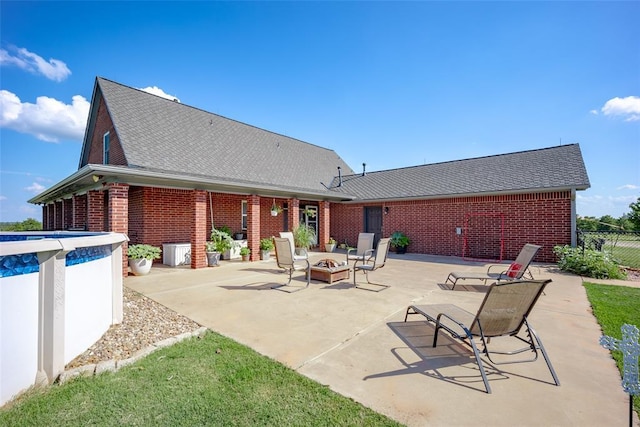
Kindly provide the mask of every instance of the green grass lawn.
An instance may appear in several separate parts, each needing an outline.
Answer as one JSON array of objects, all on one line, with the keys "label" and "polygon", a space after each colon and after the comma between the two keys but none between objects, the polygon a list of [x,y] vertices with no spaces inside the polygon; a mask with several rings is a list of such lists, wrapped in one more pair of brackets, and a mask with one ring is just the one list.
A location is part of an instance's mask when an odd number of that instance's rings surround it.
[{"label": "green grass lawn", "polygon": [[213,425],[220,426],[281,426],[285,425],[314,426],[390,426],[399,424],[301,375],[279,363],[229,339],[209,331],[203,338],[194,338],[160,350],[141,360],[114,373],[106,373],[93,377],[77,378],[67,383],[29,392],[0,411],[0,426],[85,426],[89,425],[112,426],[120,425],[199,426]]},{"label": "green grass lawn", "polygon": [[[640,328],[640,288],[635,288],[620,286],[602,285],[585,282],[584,284],[588,298],[593,308],[593,312],[605,335],[614,337],[619,339],[622,337],[621,332],[621,327],[624,323],[635,325]],[[612,354],[621,372],[622,372],[622,355],[620,351],[613,351]],[[634,409],[640,416],[640,395],[634,398]]]}]

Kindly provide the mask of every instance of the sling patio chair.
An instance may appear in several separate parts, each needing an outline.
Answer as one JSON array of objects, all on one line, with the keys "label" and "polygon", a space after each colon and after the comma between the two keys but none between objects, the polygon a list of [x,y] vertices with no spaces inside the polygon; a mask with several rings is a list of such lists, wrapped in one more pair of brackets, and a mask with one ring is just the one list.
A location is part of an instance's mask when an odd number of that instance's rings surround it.
[{"label": "sling patio chair", "polygon": [[346,255],[347,265],[350,260],[363,262],[372,257],[373,255],[373,246],[375,234],[373,233],[359,233],[358,238],[357,244],[357,248],[348,248]]},{"label": "sling patio chair", "polygon": [[[479,337],[482,347],[481,351],[494,366],[509,363],[532,362],[538,359],[538,350],[542,353],[556,386],[560,383],[545,349],[539,337],[534,330],[528,320],[530,312],[546,286],[552,280],[532,280],[530,281],[515,281],[495,283],[490,286],[480,307],[475,315],[461,308],[451,304],[413,305],[408,307],[405,317],[405,323],[409,315],[420,314],[436,326],[432,346],[436,347],[439,330],[444,329],[455,339],[459,339],[473,350],[487,393],[492,393],[475,339]],[[510,351],[489,351],[488,346],[490,338],[511,337],[528,344],[524,347]],[[530,350],[534,355],[530,358],[497,362],[491,358],[491,354],[514,355]],[[525,338],[518,335],[524,325],[526,331]]]},{"label": "sling patio chair", "polygon": [[[357,288],[377,292],[381,291],[389,287],[389,285],[379,284],[370,282],[368,276],[369,272],[374,271],[380,268],[384,267],[387,258],[390,238],[383,238],[379,240],[377,248],[375,252],[375,256],[364,259],[357,259],[354,263],[353,267],[354,277],[354,286]],[[358,270],[364,271],[368,284],[379,287],[376,289],[372,289],[358,285],[356,279]],[[357,262],[361,262],[360,266]]]},{"label": "sling patio chair", "polygon": [[[298,291],[307,288],[310,283],[310,264],[308,259],[294,260],[293,253],[290,241],[286,238],[279,238],[273,237],[277,264],[277,265],[289,273],[289,281],[285,284],[272,286],[272,289],[275,289],[290,293]],[[300,271],[304,269],[306,276],[306,286],[290,286],[292,279],[292,275],[294,271]]]},{"label": "sling patio chair", "polygon": [[446,279],[445,284],[451,281],[453,290],[458,280],[462,279],[481,280],[486,285],[487,280],[499,281],[504,280],[519,280],[523,278],[534,279],[529,269],[530,264],[541,247],[533,244],[525,244],[516,259],[506,270],[499,272],[492,272],[491,270],[497,268],[505,268],[504,264],[490,265],[487,269],[486,273],[462,272],[451,272]]},{"label": "sling patio chair", "polygon": [[302,254],[299,255],[295,253],[295,242],[294,237],[292,232],[281,232],[279,233],[281,238],[285,238],[289,240],[293,259],[296,261],[308,259],[308,255],[306,251]]}]

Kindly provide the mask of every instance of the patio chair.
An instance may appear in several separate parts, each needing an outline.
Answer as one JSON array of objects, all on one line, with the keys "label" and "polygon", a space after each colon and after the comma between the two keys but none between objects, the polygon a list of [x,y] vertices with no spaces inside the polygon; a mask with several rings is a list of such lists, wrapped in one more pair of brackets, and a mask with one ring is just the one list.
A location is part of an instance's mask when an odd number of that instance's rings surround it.
[{"label": "patio chair", "polygon": [[[353,268],[354,276],[354,285],[356,288],[378,292],[383,290],[389,287],[389,285],[379,284],[370,282],[368,276],[369,272],[374,271],[380,268],[384,267],[387,258],[390,238],[383,238],[379,240],[377,248],[375,252],[375,257],[373,257],[358,259],[354,262]],[[357,273],[358,269],[364,271],[368,284],[379,287],[379,289],[372,289],[365,287],[358,286],[357,281]],[[357,262],[361,262],[360,266]]]},{"label": "patio chair", "polygon": [[[279,238],[273,237],[274,243],[277,265],[289,273],[289,281],[285,284],[272,286],[272,289],[276,289],[291,293],[304,289],[310,285],[310,264],[308,259],[295,260],[292,255],[291,242],[286,238]],[[292,279],[292,275],[294,271],[300,271],[304,270],[306,275],[306,287],[298,287],[290,286]]]},{"label": "patio chair", "polygon": [[[408,307],[405,317],[405,323],[409,315],[419,314],[435,325],[433,347],[436,347],[439,330],[444,329],[455,339],[459,339],[473,350],[487,393],[492,393],[474,337],[479,337],[482,345],[482,352],[492,364],[497,365],[509,363],[532,362],[538,359],[538,350],[542,353],[556,385],[561,385],[541,341],[528,320],[529,314],[546,286],[551,280],[533,280],[531,281],[515,281],[495,283],[490,286],[480,307],[475,315],[452,304],[412,305]],[[489,351],[488,346],[490,339],[497,337],[512,337],[527,344],[525,347],[509,351]],[[491,358],[491,354],[514,355],[531,350],[533,354],[532,358],[497,362]],[[526,338],[517,335],[523,326],[526,328]]]},{"label": "patio chair", "polygon": [[296,261],[308,259],[308,255],[306,251],[302,254],[299,255],[295,253],[295,242],[294,237],[292,232],[281,232],[279,233],[281,238],[285,238],[289,240],[293,259]]},{"label": "patio chair", "polygon": [[453,272],[448,275],[445,284],[451,281],[453,290],[459,279],[465,280],[469,279],[483,281],[486,286],[487,280],[499,281],[506,280],[534,279],[529,269],[530,264],[541,247],[533,244],[525,244],[516,259],[507,269],[500,272],[490,271],[496,268],[505,268],[504,264],[490,265],[487,269],[486,273],[460,272]]},{"label": "patio chair", "polygon": [[373,256],[373,246],[375,234],[373,233],[359,233],[358,238],[357,244],[357,248],[348,248],[346,255],[347,265],[350,260],[357,261],[355,260],[364,261]]}]

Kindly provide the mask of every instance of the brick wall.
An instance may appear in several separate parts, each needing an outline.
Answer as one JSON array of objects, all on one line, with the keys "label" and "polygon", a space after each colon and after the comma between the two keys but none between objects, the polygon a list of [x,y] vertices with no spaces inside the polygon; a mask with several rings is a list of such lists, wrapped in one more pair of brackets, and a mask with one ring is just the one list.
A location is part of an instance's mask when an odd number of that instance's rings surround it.
[{"label": "brick wall", "polygon": [[96,118],[94,130],[91,141],[87,158],[87,163],[92,164],[103,164],[103,137],[106,132],[110,133],[109,137],[110,141],[109,158],[109,164],[114,165],[127,165],[126,159],[119,140],[103,99],[101,99]]},{"label": "brick wall", "polygon": [[[552,250],[555,245],[571,244],[571,193],[567,191],[503,196],[488,196],[394,202],[385,203],[382,205],[389,208],[388,213],[383,215],[383,236],[388,236],[395,231],[404,231],[412,241],[407,251],[412,252],[451,256],[461,256],[463,248],[463,236],[455,234],[456,227],[465,227],[465,220],[469,218],[470,229],[465,230],[469,238],[479,242],[483,240],[491,246],[491,250],[477,252],[481,243],[476,243],[475,253],[466,255],[478,255],[484,257],[493,257],[495,246],[495,218],[487,216],[502,214],[504,218],[504,259],[513,260],[525,243],[539,244],[543,247],[534,260],[541,262],[556,262]],[[341,243],[346,239],[350,244],[355,245],[358,233],[363,231],[363,206],[378,206],[382,204],[332,204],[331,219],[331,235]],[[480,221],[481,215],[487,215],[484,221]]]}]

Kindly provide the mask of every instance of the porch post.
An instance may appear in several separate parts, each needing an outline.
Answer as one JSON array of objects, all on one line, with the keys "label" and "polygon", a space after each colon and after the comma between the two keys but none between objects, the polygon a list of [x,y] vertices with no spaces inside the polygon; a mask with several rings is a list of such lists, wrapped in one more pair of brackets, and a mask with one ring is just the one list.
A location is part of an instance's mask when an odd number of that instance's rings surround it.
[{"label": "porch post", "polygon": [[299,226],[299,199],[293,198],[288,200],[288,220],[290,231]]},{"label": "porch post", "polygon": [[326,243],[328,243],[330,236],[330,201],[320,201],[319,205],[318,220],[319,231],[318,232],[318,242],[320,249],[324,248]]},{"label": "porch post", "polygon": [[191,269],[205,268],[207,265],[205,250],[205,243],[209,237],[207,234],[207,191],[201,190],[192,190],[192,217],[190,242],[191,244]]},{"label": "porch post", "polygon": [[[108,186],[109,209],[108,216],[108,231],[128,234],[128,195],[129,185],[122,183],[110,183]],[[122,267],[123,277],[128,276],[128,258],[126,255],[126,250],[128,247],[128,242],[124,241],[122,245],[123,252],[122,259]]]},{"label": "porch post", "polygon": [[255,261],[259,260],[259,249],[261,228],[260,219],[260,196],[256,195],[249,195],[247,202],[247,246],[251,249],[250,258],[251,261]]}]

